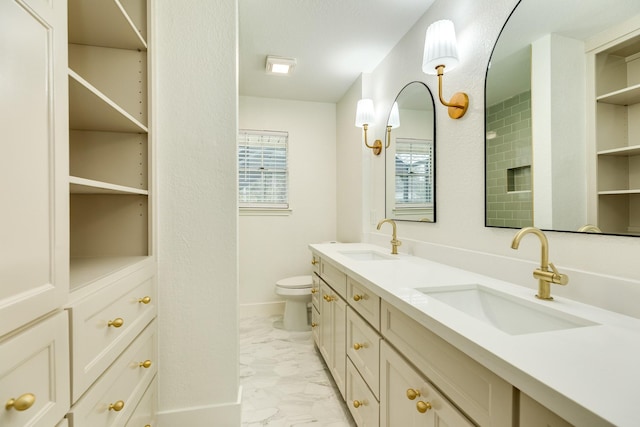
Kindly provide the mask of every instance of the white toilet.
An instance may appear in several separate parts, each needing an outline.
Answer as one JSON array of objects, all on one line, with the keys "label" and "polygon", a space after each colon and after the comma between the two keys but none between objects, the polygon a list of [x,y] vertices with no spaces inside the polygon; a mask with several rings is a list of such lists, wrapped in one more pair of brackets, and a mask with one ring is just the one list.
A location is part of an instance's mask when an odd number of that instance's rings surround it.
[{"label": "white toilet", "polygon": [[283,320],[283,329],[293,331],[305,331],[310,330],[310,326],[308,322],[308,305],[311,301],[311,290],[313,283],[310,275],[285,278],[277,281],[275,288],[275,293],[285,299],[285,310]]}]

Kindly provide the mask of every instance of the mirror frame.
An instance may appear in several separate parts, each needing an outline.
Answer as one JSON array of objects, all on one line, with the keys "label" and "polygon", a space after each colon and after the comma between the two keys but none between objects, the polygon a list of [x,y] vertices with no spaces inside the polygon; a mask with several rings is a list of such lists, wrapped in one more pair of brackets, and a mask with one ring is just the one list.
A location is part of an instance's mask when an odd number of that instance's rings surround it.
[{"label": "mirror frame", "polygon": [[[433,147],[432,158],[432,187],[433,209],[433,219],[430,221],[423,221],[414,219],[398,218],[391,214],[393,207],[389,206],[388,199],[387,190],[389,183],[389,173],[391,172],[388,167],[387,149],[385,149],[385,189],[384,193],[385,201],[385,217],[391,218],[395,221],[417,222],[426,223],[435,223],[437,219],[437,211],[436,207],[437,193],[437,169],[436,165],[437,153],[437,135],[435,105],[435,99],[432,92],[426,83],[416,80],[406,84],[399,90],[390,107],[386,123],[390,122],[389,121],[393,104],[397,102],[405,89],[412,85],[417,84],[423,87],[428,95],[426,99],[431,101],[433,120],[433,134],[432,143]],[[385,146],[390,143],[389,139],[389,133],[385,131]],[[395,178],[394,179],[394,187],[395,185]],[[395,177],[395,170],[393,176]]]}]

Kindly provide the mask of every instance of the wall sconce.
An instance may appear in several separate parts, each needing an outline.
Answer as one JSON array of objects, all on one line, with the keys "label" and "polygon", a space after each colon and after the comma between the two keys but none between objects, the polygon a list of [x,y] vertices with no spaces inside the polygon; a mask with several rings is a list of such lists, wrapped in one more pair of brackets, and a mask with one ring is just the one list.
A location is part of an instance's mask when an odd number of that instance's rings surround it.
[{"label": "wall sconce", "polygon": [[366,147],[372,149],[374,155],[379,155],[382,150],[382,142],[379,140],[375,140],[373,145],[369,145],[367,141],[367,132],[369,124],[373,123],[375,117],[373,103],[372,99],[362,99],[358,101],[356,115],[355,126],[363,128],[364,134],[364,142]]},{"label": "wall sconce", "polygon": [[399,128],[400,124],[399,110],[397,102],[394,102],[389,117],[387,124],[387,133],[386,144],[385,148],[389,148],[391,139],[391,129]]},{"label": "wall sconce", "polygon": [[455,31],[453,23],[448,20],[442,20],[432,23],[428,28],[426,34],[423,60],[422,69],[424,73],[438,76],[439,94],[440,103],[448,107],[448,113],[451,118],[456,119],[461,118],[466,113],[469,103],[468,94],[461,92],[455,93],[449,102],[445,102],[442,96],[442,78],[445,68],[449,71],[456,67],[458,63],[457,45]]}]

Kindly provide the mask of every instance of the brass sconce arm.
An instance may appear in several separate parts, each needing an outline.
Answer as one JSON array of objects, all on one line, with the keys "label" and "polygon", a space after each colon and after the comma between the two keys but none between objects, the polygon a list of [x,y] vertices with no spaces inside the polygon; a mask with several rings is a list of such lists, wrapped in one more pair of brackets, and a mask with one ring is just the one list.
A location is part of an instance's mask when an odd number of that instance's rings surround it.
[{"label": "brass sconce arm", "polygon": [[379,155],[381,153],[382,149],[382,143],[379,139],[374,141],[373,145],[369,145],[367,141],[367,136],[368,124],[363,124],[364,138],[364,142],[366,147],[373,150],[373,154],[375,155]]},{"label": "brass sconce arm", "polygon": [[457,119],[463,117],[467,110],[469,105],[469,99],[467,94],[463,92],[459,92],[455,93],[449,102],[445,101],[442,94],[442,81],[445,65],[440,65],[436,67],[438,80],[438,92],[440,103],[447,107],[448,107],[448,113],[451,118]]}]

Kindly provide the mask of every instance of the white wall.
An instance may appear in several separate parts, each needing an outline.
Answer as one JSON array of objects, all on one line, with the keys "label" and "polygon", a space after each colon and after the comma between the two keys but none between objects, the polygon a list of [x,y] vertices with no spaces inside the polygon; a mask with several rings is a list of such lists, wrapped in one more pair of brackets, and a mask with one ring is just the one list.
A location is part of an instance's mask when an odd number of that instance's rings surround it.
[{"label": "white wall", "polygon": [[240,293],[241,315],[248,315],[265,310],[270,311],[272,303],[281,300],[274,292],[275,282],[279,279],[291,276],[310,274],[311,258],[307,247],[309,243],[336,240],[336,105],[332,103],[305,102],[242,96],[239,103],[239,128],[244,129],[287,131],[289,135],[289,198],[291,214],[284,216],[241,215],[239,219],[239,237]]},{"label": "white wall", "polygon": [[186,8],[184,3],[167,0],[153,1],[154,37],[150,46],[152,64],[155,69],[153,126],[157,172],[159,292],[159,425],[170,427],[182,425],[193,427],[240,425],[238,365],[238,307],[236,169],[237,92],[237,19],[236,0],[193,0]]},{"label": "white wall", "polygon": [[[429,24],[439,19],[451,19],[456,27],[461,65],[444,76],[444,98],[448,100],[455,91],[467,92],[470,99],[470,108],[462,119],[454,120],[448,117],[446,107],[436,104],[437,160],[437,223],[398,223],[398,237],[407,242],[399,249],[429,256],[439,261],[457,265],[534,288],[538,286],[530,273],[539,263],[540,246],[537,240],[527,238],[516,252],[509,247],[515,230],[484,228],[484,79],[489,56],[502,26],[517,0],[438,0],[371,75],[370,96],[376,104],[378,121],[384,120],[398,91],[409,81],[421,80],[437,93],[437,78],[420,72],[425,31]],[[571,280],[567,287],[554,286],[551,292],[640,317],[640,270],[637,265],[640,254],[640,239],[636,238],[549,232],[550,259],[562,271],[568,272]],[[383,186],[377,185],[384,174],[384,160],[370,156],[373,168],[363,188],[375,188],[375,196],[370,206],[379,213],[384,203]],[[380,234],[370,225],[371,234],[365,239],[387,246],[389,232]],[[339,187],[339,198],[345,196]]]}]

